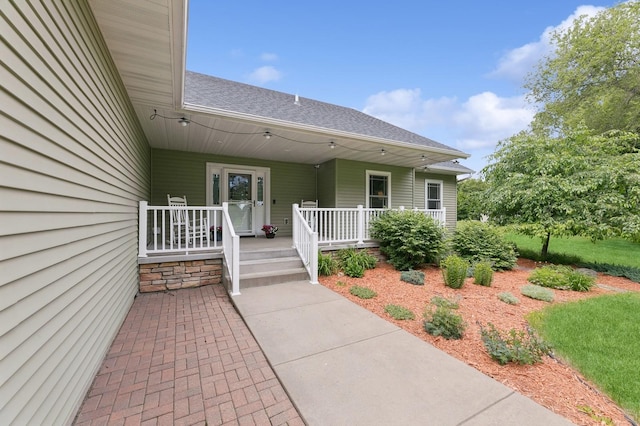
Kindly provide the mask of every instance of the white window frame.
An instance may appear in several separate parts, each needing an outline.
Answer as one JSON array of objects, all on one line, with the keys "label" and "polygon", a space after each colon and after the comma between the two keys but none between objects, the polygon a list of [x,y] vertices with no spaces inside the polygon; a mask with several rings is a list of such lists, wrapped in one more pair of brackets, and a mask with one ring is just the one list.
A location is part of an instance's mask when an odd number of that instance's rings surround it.
[{"label": "white window frame", "polygon": [[370,180],[371,176],[383,176],[387,178],[387,208],[391,208],[392,204],[391,203],[391,187],[392,189],[391,180],[391,172],[380,171],[370,170],[366,170],[366,188],[365,190],[366,208],[370,208]]},{"label": "white window frame", "polygon": [[[443,181],[441,180],[425,179],[425,210],[442,210],[444,207],[444,188]],[[440,208],[436,209],[429,209],[429,184],[435,184],[439,185],[439,192],[440,198],[439,200],[440,204]]]}]

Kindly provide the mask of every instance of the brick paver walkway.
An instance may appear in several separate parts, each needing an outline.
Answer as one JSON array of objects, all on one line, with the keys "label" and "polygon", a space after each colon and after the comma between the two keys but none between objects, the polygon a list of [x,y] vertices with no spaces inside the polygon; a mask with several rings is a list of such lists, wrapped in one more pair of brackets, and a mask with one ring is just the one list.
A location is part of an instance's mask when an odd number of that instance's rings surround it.
[{"label": "brick paver walkway", "polygon": [[247,327],[233,307],[225,290],[219,284],[193,289],[186,289],[163,293],[140,294],[136,299],[123,325],[111,347],[86,397],[74,425],[132,424],[153,425],[305,425]]}]

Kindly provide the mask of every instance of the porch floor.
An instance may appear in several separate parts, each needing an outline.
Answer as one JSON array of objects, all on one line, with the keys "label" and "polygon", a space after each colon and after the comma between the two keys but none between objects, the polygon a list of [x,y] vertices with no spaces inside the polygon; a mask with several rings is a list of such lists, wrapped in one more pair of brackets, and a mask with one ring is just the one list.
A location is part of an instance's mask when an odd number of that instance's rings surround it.
[{"label": "porch floor", "polygon": [[[247,326],[235,309],[223,286],[215,285],[169,292],[139,294],[102,364],[75,420],[74,425],[135,424],[149,425],[236,424],[275,425],[304,425],[301,418]],[[286,238],[270,240],[256,238],[242,246],[267,243],[286,244]]]}]

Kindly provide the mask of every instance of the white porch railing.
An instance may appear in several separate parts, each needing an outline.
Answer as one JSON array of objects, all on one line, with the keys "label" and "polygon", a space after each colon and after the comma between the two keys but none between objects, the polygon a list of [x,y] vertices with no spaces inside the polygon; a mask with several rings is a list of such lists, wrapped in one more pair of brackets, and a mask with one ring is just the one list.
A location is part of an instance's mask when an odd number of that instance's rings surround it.
[{"label": "white porch railing", "polygon": [[216,231],[220,225],[222,207],[199,206],[195,207],[167,206],[149,206],[147,201],[139,201],[139,257],[146,257],[151,254],[185,254],[222,249],[222,243]]},{"label": "white porch railing", "polygon": [[[195,207],[151,206],[145,201],[140,201],[139,206],[139,258],[154,255],[188,254],[209,251],[217,251],[223,253],[231,287],[228,291],[233,295],[240,295],[239,273],[240,239],[235,232],[228,211],[228,204],[224,202],[222,207],[199,206]],[[293,244],[308,271],[311,283],[318,284],[318,244],[350,243],[361,244],[371,239],[369,233],[370,222],[384,213],[386,209],[369,209],[360,205],[355,208],[301,208],[294,203],[292,218]],[[446,209],[439,210],[418,210],[445,225],[446,220]],[[397,210],[405,210],[402,206]],[[218,231],[221,227],[221,235]]]},{"label": "white porch railing", "polygon": [[222,207],[223,211],[222,217],[224,224],[222,228],[222,238],[224,250],[223,251],[228,272],[230,276],[231,288],[230,292],[232,296],[240,295],[240,273],[239,269],[240,257],[240,237],[236,234],[230,217],[228,211],[228,203],[224,202]]},{"label": "white porch railing", "polygon": [[300,211],[298,204],[294,204],[292,208],[292,227],[293,245],[302,260],[305,267],[309,274],[311,284],[318,284],[318,233],[312,230],[307,220]]},{"label": "white porch railing", "polygon": [[[382,209],[364,208],[361,204],[355,208],[297,208],[311,230],[317,232],[318,236],[318,243],[328,244],[341,243],[350,243],[361,244],[371,239],[369,233],[369,227],[371,222],[384,213],[387,209]],[[446,209],[434,210],[420,210],[416,208],[414,211],[419,211],[433,218],[444,226],[446,222]],[[406,210],[402,206],[398,210]],[[298,206],[294,205],[294,212]]]},{"label": "white porch railing", "polygon": [[231,284],[230,294],[235,295],[239,294],[239,237],[235,232],[230,218],[228,214],[228,206],[225,202],[222,207],[199,206],[195,207],[167,206],[149,206],[147,201],[139,201],[139,257],[147,257],[151,255],[185,255],[202,252],[213,251],[223,251]]}]

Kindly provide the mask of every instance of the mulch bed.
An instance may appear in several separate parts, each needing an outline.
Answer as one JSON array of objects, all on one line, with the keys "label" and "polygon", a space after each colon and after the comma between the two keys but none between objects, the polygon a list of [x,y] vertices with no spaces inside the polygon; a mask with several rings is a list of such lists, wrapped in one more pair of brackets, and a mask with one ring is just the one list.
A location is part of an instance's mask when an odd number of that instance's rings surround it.
[{"label": "mulch bed", "polygon": [[[425,273],[425,285],[421,286],[409,284],[400,280],[400,273],[387,263],[380,262],[375,269],[366,271],[364,278],[351,278],[341,274],[319,278],[320,283],[356,303],[517,391],[578,425],[597,425],[604,424],[593,417],[602,416],[610,419],[617,425],[630,425],[622,410],[595,386],[564,362],[547,356],[542,362],[531,366],[523,366],[512,364],[501,366],[489,356],[480,339],[480,324],[485,325],[490,322],[502,330],[516,329],[521,330],[527,326],[526,315],[531,312],[543,309],[549,303],[528,298],[520,294],[520,288],[526,283],[531,270],[537,266],[535,262],[520,258],[515,270],[495,273],[491,288],[473,284],[473,278],[468,278],[463,288],[455,290],[445,286],[440,270],[434,267],[420,269]],[[432,336],[425,332],[423,326],[423,312],[433,296],[459,299],[460,307],[456,312],[462,315],[467,325],[463,340],[450,340]],[[555,296],[554,303],[560,303],[624,291],[640,291],[640,285],[627,279],[598,274],[597,285],[588,293],[554,290]],[[386,304],[400,305],[412,310],[416,316],[415,320],[396,321],[383,311]],[[351,295],[348,290],[353,284],[372,288],[378,294],[374,299],[363,300]],[[509,305],[497,299],[497,293],[510,292],[520,300],[519,305]],[[594,412],[591,416],[585,413],[581,407],[587,407]]]}]

